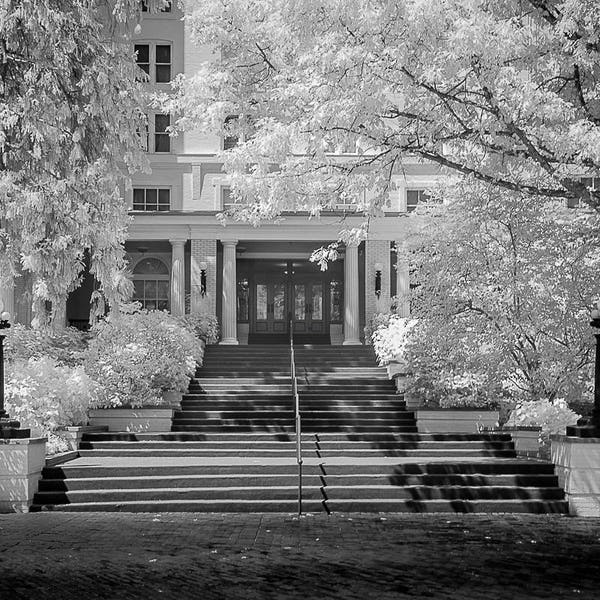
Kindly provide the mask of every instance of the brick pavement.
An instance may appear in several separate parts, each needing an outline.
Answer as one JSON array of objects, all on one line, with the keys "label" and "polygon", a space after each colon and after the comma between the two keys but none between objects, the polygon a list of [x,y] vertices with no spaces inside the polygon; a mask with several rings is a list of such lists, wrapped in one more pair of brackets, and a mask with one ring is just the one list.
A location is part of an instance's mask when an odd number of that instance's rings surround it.
[{"label": "brick pavement", "polygon": [[237,515],[90,513],[44,513],[0,516],[0,599],[26,599],[169,598],[228,599],[310,598],[449,599],[600,599],[600,520],[552,516],[510,515],[372,515],[335,516]]}]

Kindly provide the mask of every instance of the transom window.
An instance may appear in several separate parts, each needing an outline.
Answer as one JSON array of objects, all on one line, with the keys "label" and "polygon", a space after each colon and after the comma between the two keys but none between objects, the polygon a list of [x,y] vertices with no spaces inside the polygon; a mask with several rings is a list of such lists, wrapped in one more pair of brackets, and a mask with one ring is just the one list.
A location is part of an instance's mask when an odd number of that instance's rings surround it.
[{"label": "transom window", "polygon": [[166,211],[170,210],[170,189],[166,188],[133,188],[133,211]]},{"label": "transom window", "polygon": [[137,66],[145,72],[149,82],[160,83],[169,83],[171,80],[171,66],[172,62],[171,55],[171,44],[149,43],[135,44],[136,62]]},{"label": "transom window", "polygon": [[142,259],[138,262],[133,270],[134,293],[133,300],[140,302],[143,308],[149,310],[169,310],[169,270],[163,261],[157,258],[150,257]]}]

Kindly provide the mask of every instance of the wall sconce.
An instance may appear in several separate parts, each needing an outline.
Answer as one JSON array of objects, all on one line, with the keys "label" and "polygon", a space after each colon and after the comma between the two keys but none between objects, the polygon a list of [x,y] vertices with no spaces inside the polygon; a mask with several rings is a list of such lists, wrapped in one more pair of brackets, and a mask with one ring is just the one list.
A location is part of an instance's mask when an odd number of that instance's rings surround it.
[{"label": "wall sconce", "polygon": [[382,275],[383,265],[380,263],[374,263],[375,275],[375,294],[378,299],[381,295]]},{"label": "wall sconce", "polygon": [[200,292],[202,297],[206,296],[206,281],[207,263],[203,261],[199,264],[200,272]]}]

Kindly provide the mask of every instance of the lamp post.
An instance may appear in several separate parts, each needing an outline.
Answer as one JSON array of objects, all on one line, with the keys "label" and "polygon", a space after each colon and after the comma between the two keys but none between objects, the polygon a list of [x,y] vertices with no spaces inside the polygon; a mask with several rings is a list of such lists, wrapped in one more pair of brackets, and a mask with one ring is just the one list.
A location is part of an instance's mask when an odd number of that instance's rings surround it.
[{"label": "lamp post", "polygon": [[599,301],[597,307],[591,311],[591,318],[590,325],[595,330],[594,335],[596,341],[595,352],[594,379],[594,402],[591,417],[585,425],[580,425],[568,427],[566,431],[567,435],[582,437],[600,437],[600,303]]}]

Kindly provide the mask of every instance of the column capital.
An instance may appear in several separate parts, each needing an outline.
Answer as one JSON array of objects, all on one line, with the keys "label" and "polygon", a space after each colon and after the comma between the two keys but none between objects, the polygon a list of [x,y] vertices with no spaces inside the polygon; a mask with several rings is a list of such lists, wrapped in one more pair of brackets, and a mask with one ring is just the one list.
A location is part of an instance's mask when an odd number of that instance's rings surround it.
[{"label": "column capital", "polygon": [[360,242],[350,241],[352,242],[346,242],[345,245],[346,248],[358,248],[360,244]]},{"label": "column capital", "polygon": [[176,238],[172,239],[169,239],[169,243],[170,242],[172,246],[183,246],[188,241],[187,238]]},{"label": "column capital", "polygon": [[238,240],[236,239],[223,239],[221,240],[220,240],[223,246],[236,246],[238,242]]}]

